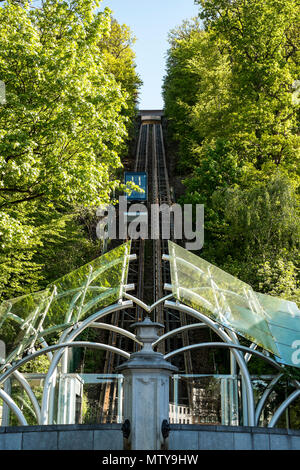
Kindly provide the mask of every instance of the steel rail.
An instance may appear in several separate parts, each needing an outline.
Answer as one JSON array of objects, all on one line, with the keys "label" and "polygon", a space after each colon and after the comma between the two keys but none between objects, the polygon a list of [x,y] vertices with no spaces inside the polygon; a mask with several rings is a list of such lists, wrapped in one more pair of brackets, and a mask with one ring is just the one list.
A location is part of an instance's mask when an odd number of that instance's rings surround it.
[{"label": "steel rail", "polygon": [[[141,144],[142,130],[142,126],[140,126],[139,136],[138,141],[137,150],[136,154],[139,155],[140,151]],[[138,159],[136,159],[135,166],[135,171],[137,171],[138,167]]]},{"label": "steel rail", "polygon": [[[137,271],[137,278],[134,267],[129,265],[128,277],[130,278],[130,283],[135,284],[137,288],[137,294],[139,298],[143,299],[144,281],[144,240],[132,240],[131,248],[134,253],[135,259],[138,254]],[[140,124],[139,135],[134,166],[134,170],[135,172],[147,170],[149,139],[149,124]],[[122,312],[116,311],[112,316],[111,322],[113,327],[110,331],[108,339],[109,344],[117,345],[121,348],[128,349],[129,346],[126,340],[134,338],[124,334],[120,337],[116,336],[118,332],[116,328],[120,327],[125,331],[125,317],[127,312],[123,310]],[[104,366],[104,373],[111,374],[116,366],[119,364],[119,356],[115,357],[112,352],[107,351]],[[99,403],[107,400],[112,391],[111,384],[107,384],[101,391],[99,398]],[[132,322],[137,322],[141,320],[142,314],[139,304],[136,303],[134,313],[135,317]],[[134,350],[137,350],[139,343],[136,339],[134,345]],[[125,291],[123,293],[125,298],[128,298]]]}]

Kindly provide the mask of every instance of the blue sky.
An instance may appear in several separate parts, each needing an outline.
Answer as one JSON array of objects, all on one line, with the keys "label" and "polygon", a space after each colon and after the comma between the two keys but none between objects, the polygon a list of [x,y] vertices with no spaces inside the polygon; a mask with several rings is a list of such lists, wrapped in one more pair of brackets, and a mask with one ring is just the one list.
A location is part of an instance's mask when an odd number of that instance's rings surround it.
[{"label": "blue sky", "polygon": [[137,70],[144,83],[140,93],[140,98],[139,109],[163,109],[163,103],[161,92],[162,79],[165,73],[165,58],[168,47],[167,37],[170,30],[181,24],[183,20],[196,16],[199,10],[199,6],[194,5],[194,0],[103,0],[101,4],[101,9],[108,6],[114,13],[114,17],[121,23],[126,23],[131,29],[137,41],[134,47],[136,55]]}]

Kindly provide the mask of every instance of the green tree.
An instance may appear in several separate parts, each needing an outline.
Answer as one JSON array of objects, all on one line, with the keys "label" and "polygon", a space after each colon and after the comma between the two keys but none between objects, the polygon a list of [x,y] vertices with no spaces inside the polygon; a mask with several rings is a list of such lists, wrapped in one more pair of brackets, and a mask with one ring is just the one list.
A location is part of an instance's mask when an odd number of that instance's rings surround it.
[{"label": "green tree", "polygon": [[8,3],[0,11],[1,18],[0,35],[0,75],[6,86],[6,105],[1,107],[1,142],[0,146],[1,164],[1,208],[9,208],[24,201],[39,199],[52,203],[60,200],[86,203],[103,201],[115,185],[115,181],[110,178],[111,172],[121,165],[116,151],[125,134],[124,121],[120,111],[125,104],[120,88],[111,74],[105,73],[102,56],[99,52],[98,43],[108,30],[110,21],[108,13],[93,13],[93,2],[86,0],[79,2],[60,2],[51,0],[45,3],[41,10],[32,10]]},{"label": "green tree", "polygon": [[199,21],[185,23],[171,33],[167,64],[167,74],[164,81],[164,94],[166,114],[170,121],[169,130],[170,136],[178,145],[178,172],[182,175],[186,190],[181,202],[205,204],[205,243],[202,255],[260,290],[295,298],[299,295],[299,241],[299,136],[297,132],[298,109],[297,100],[293,99],[293,85],[298,76],[296,38],[291,33],[297,29],[296,3],[292,1],[282,8],[283,1],[202,1],[200,16],[204,21],[203,27]]},{"label": "green tree", "polygon": [[165,103],[165,113],[168,120],[168,126],[169,134],[179,145],[179,163],[180,167],[186,169],[192,167],[194,161],[190,162],[190,152],[194,142],[200,143],[203,137],[191,121],[193,108],[198,101],[198,93],[202,76],[196,68],[191,66],[191,61],[193,61],[200,48],[203,49],[203,45],[206,45],[206,35],[198,21],[195,19],[190,22],[184,22],[182,26],[170,32],[169,36],[169,40],[171,47],[168,52],[166,68],[166,74],[163,85],[163,95]]},{"label": "green tree", "polygon": [[278,164],[283,163],[295,169],[295,165],[299,165],[299,138],[296,133],[297,125],[298,107],[293,98],[293,85],[299,74],[299,36],[297,32],[299,28],[299,4],[294,0],[236,0],[232,2],[228,0],[204,0],[199,2],[202,6],[200,16],[205,22],[206,29],[210,31],[214,40],[229,56],[232,74],[229,114],[224,116],[228,123],[231,139],[236,141],[240,153],[260,168],[264,162],[272,161]]},{"label": "green tree", "polygon": [[[136,40],[133,36],[129,27],[125,24],[119,24],[116,19],[111,18],[111,22],[110,33],[104,37],[100,43],[100,49],[104,58],[104,64],[108,72],[112,73],[117,81],[121,86],[122,90],[127,93],[126,100],[127,108],[122,111],[129,117],[132,118],[135,114],[138,97],[138,89],[143,84],[135,69],[135,55],[132,48]],[[129,125],[132,123],[129,120]]]},{"label": "green tree", "polygon": [[[256,290],[299,301],[300,288],[299,279],[299,245],[300,233],[299,214],[300,204],[295,187],[287,177],[276,173],[265,181],[259,181],[247,188],[233,187],[217,191],[213,194],[213,204],[223,216],[223,224],[219,229],[219,238],[214,245],[214,249],[223,265],[224,269],[251,284]],[[210,254],[214,251],[210,248]]]},{"label": "green tree", "polygon": [[[139,81],[135,72],[129,31],[125,27],[117,28],[109,10],[101,11],[95,9],[101,3],[90,0],[69,1],[45,0],[40,8],[31,8],[30,4],[23,5],[9,0],[0,7],[0,78],[6,84],[6,104],[0,107],[0,271],[1,295],[5,298],[36,290],[46,282],[65,273],[99,254],[101,246],[82,229],[82,217],[78,217],[80,207],[96,207],[101,203],[109,201],[111,192],[120,185],[119,176],[122,167],[121,156],[125,151],[130,119],[133,115]],[[127,58],[116,58],[114,63],[111,55],[99,45],[117,39],[128,43]],[[121,72],[126,76],[126,69],[132,81],[122,81]],[[60,253],[60,263],[56,262]]]}]

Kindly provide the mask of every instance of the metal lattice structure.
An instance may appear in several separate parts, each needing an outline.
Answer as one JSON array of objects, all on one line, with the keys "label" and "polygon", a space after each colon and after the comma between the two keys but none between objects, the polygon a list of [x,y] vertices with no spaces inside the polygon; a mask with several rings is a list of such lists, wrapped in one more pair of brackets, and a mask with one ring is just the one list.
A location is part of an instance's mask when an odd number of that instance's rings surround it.
[{"label": "metal lattice structure", "polygon": [[[177,355],[203,348],[219,348],[230,351],[243,385],[243,411],[247,418],[243,423],[252,426],[257,426],[262,412],[272,391],[282,376],[286,365],[298,365],[293,361],[294,345],[300,335],[299,323],[300,313],[295,303],[253,292],[251,287],[173,243],[169,241],[169,255],[163,255],[164,259],[170,263],[172,283],[164,287],[172,292],[150,306],[127,292],[135,286],[126,284],[129,262],[136,256],[131,254],[129,241],[57,281],[41,292],[3,302],[0,306],[0,331],[9,328],[16,332],[16,340],[7,356],[2,359],[0,382],[0,397],[17,417],[20,424],[27,425],[25,415],[4,386],[13,376],[28,395],[37,423],[41,425],[52,424],[54,415],[54,392],[59,371],[67,374],[66,351],[72,348],[90,348],[109,351],[128,359],[136,344],[141,344],[136,335],[115,325],[100,322],[109,314],[137,305],[149,317],[159,306],[183,313],[196,321],[166,332],[151,345],[157,348],[171,338],[183,332],[187,334],[198,328],[210,328],[221,340],[192,344],[164,353],[164,359],[170,360]],[[274,367],[276,374],[255,406],[253,386],[247,364],[254,355]],[[43,354],[47,355],[50,362],[48,371],[44,378],[42,398],[40,404],[25,376],[19,370],[21,366]],[[126,351],[108,344],[75,340],[87,328],[104,329],[121,335],[133,341],[132,351]],[[294,391],[281,403],[269,423],[269,427],[275,426],[280,416],[300,394],[300,383],[296,380],[292,380]],[[240,344],[239,337],[249,338],[253,342],[250,347]]]}]

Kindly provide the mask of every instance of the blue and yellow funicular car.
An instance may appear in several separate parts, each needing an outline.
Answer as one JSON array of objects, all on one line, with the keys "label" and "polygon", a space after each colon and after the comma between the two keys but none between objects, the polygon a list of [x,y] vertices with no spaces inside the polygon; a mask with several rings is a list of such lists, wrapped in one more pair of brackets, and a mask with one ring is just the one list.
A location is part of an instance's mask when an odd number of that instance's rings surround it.
[{"label": "blue and yellow funicular car", "polygon": [[148,193],[147,177],[147,173],[145,172],[134,172],[126,171],[124,177],[124,181],[126,185],[128,182],[132,182],[143,190],[143,192],[139,192],[133,190],[130,195],[128,193],[127,197],[128,201],[147,201]]}]

